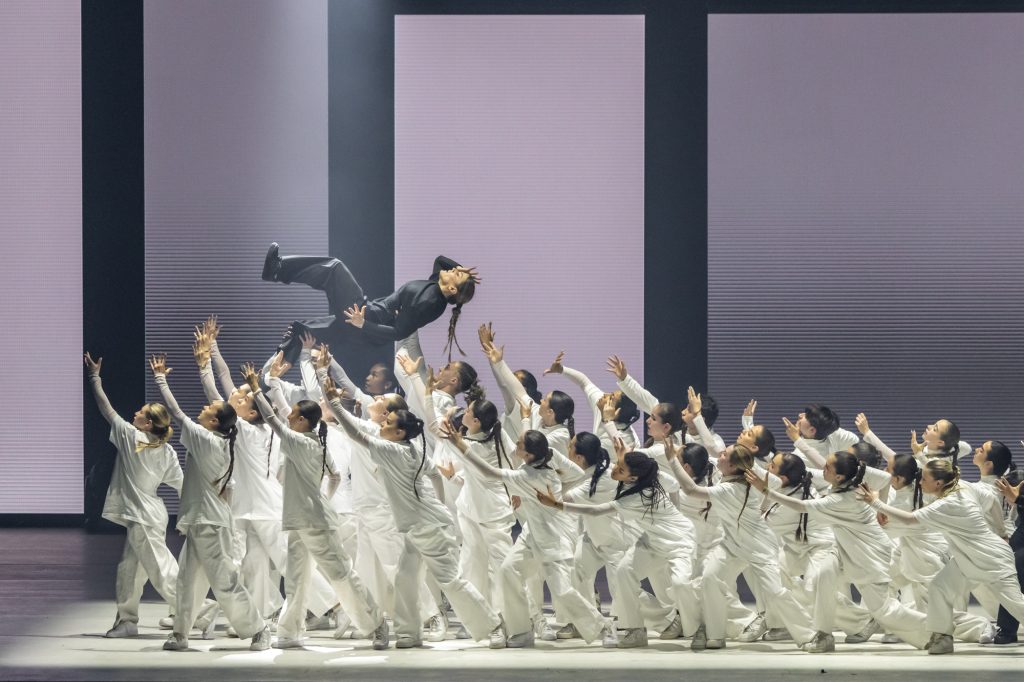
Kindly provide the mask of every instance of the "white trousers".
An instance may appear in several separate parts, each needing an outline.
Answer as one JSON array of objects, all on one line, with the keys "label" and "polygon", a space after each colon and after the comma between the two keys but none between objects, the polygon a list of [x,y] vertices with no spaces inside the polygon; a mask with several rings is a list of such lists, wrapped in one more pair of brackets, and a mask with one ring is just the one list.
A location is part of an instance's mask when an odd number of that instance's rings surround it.
[{"label": "white trousers", "polygon": [[187,637],[195,619],[195,614],[206,595],[207,589],[212,588],[214,596],[229,622],[241,639],[248,639],[263,629],[265,624],[251,596],[242,584],[238,567],[233,558],[234,554],[232,529],[225,526],[197,524],[188,527],[185,544],[182,549],[176,586],[177,606],[174,627],[174,632]]},{"label": "white trousers", "polygon": [[394,617],[396,634],[420,639],[422,622],[421,599],[423,581],[420,576],[423,566],[445,593],[453,609],[465,628],[475,640],[485,639],[500,623],[500,615],[490,607],[480,592],[459,574],[459,549],[453,533],[446,527],[434,525],[417,526],[402,533],[404,542],[395,589],[395,608]]},{"label": "white trousers", "polygon": [[[928,592],[927,628],[930,632],[954,635],[954,610],[962,599],[962,595],[978,583],[965,576],[957,560],[953,557],[933,580]],[[1005,576],[997,581],[983,585],[1011,615],[1020,621],[1024,621],[1024,599],[1015,573]]]},{"label": "white trousers", "polygon": [[528,598],[524,576],[534,574],[547,582],[553,601],[561,605],[563,617],[575,626],[585,641],[589,642],[598,638],[605,626],[605,620],[590,597],[585,598],[573,585],[573,573],[572,562],[567,560],[547,561],[537,555],[527,543],[517,541],[501,566],[500,576],[504,603],[503,614],[509,635],[521,634],[531,630],[531,604]]},{"label": "white trousers", "polygon": [[[620,566],[626,554],[626,548],[595,545],[588,534],[584,534],[577,545],[575,559],[573,563],[573,586],[585,597],[596,592],[595,587],[596,576],[601,567],[606,567],[607,580],[610,587],[613,567]],[[611,608],[612,615],[618,615],[617,605],[613,597]]]},{"label": "white trousers", "polygon": [[117,610],[115,625],[120,622],[139,623],[139,605],[147,578],[173,611],[176,606],[176,584],[178,573],[178,564],[166,544],[166,534],[164,529],[130,522],[126,526],[127,533],[122,557],[117,568],[115,587]]},{"label": "white trousers", "polygon": [[[610,584],[613,594],[613,602],[618,605],[619,626],[627,629],[645,627],[639,598],[640,582],[642,578],[656,572],[658,567],[666,567],[670,584],[667,596],[671,598],[680,617],[684,636],[692,636],[702,623],[700,594],[693,585],[690,555],[684,552],[675,552],[671,554],[657,553],[642,540],[626,552],[622,562],[611,570]],[[723,599],[723,629],[724,625],[726,604]]]},{"label": "white trousers", "polygon": [[870,584],[853,583],[861,595],[861,604],[884,629],[886,633],[891,633],[918,648],[923,648],[928,640],[925,614],[908,608],[890,594],[888,582]]},{"label": "white trousers", "polygon": [[288,531],[288,542],[286,588],[287,596],[278,625],[278,636],[284,639],[300,639],[304,633],[308,598],[314,564],[332,586],[342,607],[360,632],[371,632],[380,624],[383,614],[353,568],[351,559],[343,547],[341,538],[335,529],[301,529]]},{"label": "white trousers", "polygon": [[495,611],[502,612],[501,590],[497,576],[503,561],[512,548],[511,528],[514,524],[514,518],[486,523],[480,523],[473,521],[464,515],[459,515],[458,521],[461,528],[463,541],[460,554],[459,571],[487,600]]},{"label": "white trousers", "polygon": [[703,616],[708,639],[724,639],[727,633],[726,621],[729,590],[734,588],[737,576],[742,572],[753,592],[760,594],[768,611],[786,627],[797,645],[809,642],[816,632],[808,626],[810,618],[791,593],[782,588],[778,565],[774,563],[752,563],[730,554],[720,545],[713,550],[707,559],[703,581]]}]

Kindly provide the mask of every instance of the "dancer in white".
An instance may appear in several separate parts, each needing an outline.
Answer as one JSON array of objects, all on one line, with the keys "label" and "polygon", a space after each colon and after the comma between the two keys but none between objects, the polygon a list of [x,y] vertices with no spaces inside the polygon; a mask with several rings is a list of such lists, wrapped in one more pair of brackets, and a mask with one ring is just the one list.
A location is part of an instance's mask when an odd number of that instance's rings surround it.
[{"label": "dancer in white", "polygon": [[[340,483],[340,477],[328,468],[326,445],[326,424],[321,421],[320,406],[309,400],[297,402],[287,416],[287,426],[279,419],[262,394],[258,375],[251,365],[245,368],[244,377],[254,395],[257,407],[280,440],[284,461],[284,483],[282,528],[288,532],[287,583],[287,600],[278,625],[277,649],[302,646],[305,623],[307,595],[313,559],[319,570],[332,585],[344,610],[362,632],[373,632],[373,649],[386,649],[389,641],[388,627],[379,608],[352,567],[352,560],[343,547],[338,530],[338,517],[327,501]],[[320,485],[325,475],[331,475],[330,493],[325,497]]]},{"label": "dancer in white", "polygon": [[237,414],[230,404],[219,400],[205,406],[194,422],[181,409],[170,390],[166,377],[170,370],[163,355],[152,357],[150,364],[156,384],[170,412],[182,427],[181,440],[187,451],[187,465],[185,469],[177,529],[186,536],[176,587],[177,607],[173,632],[164,645],[164,649],[181,651],[188,648],[188,634],[193,624],[195,611],[205,596],[208,583],[216,599],[239,638],[252,639],[250,650],[264,650],[270,647],[270,634],[251,596],[241,582],[239,569],[232,560],[233,547],[231,507],[227,498],[233,472]]},{"label": "dancer in white", "polygon": [[1024,619],[1024,598],[1019,587],[1013,553],[1007,544],[989,529],[976,502],[960,485],[958,469],[944,459],[933,459],[925,464],[921,482],[922,492],[937,497],[935,501],[915,511],[908,512],[886,504],[880,500],[875,492],[863,486],[858,495],[875,510],[884,513],[890,521],[912,525],[918,524],[942,533],[949,544],[952,557],[931,583],[928,593],[928,629],[933,633],[926,648],[930,654],[944,654],[953,652],[954,608],[973,585],[984,585],[995,594],[999,603],[1018,620]]},{"label": "dancer in white", "polygon": [[117,609],[114,625],[104,636],[110,638],[138,636],[139,605],[147,578],[168,604],[173,618],[176,601],[175,587],[179,567],[166,544],[167,510],[156,491],[162,482],[181,492],[183,476],[176,454],[168,443],[172,435],[171,418],[166,408],[158,403],[144,404],[134,415],[131,423],[118,416],[104,392],[100,375],[103,359],[95,360],[86,352],[84,360],[92,390],[101,414],[111,427],[109,439],[117,449],[116,459],[102,514],[104,518],[125,527],[127,532],[123,553],[117,569],[115,586]]},{"label": "dancer in white", "polygon": [[401,410],[389,414],[377,437],[361,429],[359,421],[341,407],[340,393],[329,380],[324,386],[324,393],[339,423],[352,440],[362,444],[371,458],[377,463],[395,516],[395,523],[405,540],[396,583],[395,628],[398,639],[396,645],[404,648],[421,646],[421,620],[419,616],[420,568],[424,565],[433,575],[451,602],[453,608],[472,637],[477,640],[489,638],[492,648],[505,647],[504,625],[499,614],[490,608],[480,592],[458,573],[458,546],[450,529],[454,521],[431,487],[425,484],[424,476],[437,476],[432,464],[427,461],[425,453],[412,445],[412,441],[422,435],[424,423],[410,412]]}]

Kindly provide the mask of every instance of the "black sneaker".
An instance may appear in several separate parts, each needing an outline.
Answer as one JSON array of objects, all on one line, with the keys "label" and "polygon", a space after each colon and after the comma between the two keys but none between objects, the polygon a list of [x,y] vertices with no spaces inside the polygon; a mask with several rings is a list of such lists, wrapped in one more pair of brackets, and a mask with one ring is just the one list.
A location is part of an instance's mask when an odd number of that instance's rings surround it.
[{"label": "black sneaker", "polygon": [[992,642],[992,646],[1009,646],[1016,645],[1018,641],[1017,631],[1010,632],[1001,628],[998,628],[995,636]]},{"label": "black sneaker", "polygon": [[279,255],[279,245],[275,242],[270,245],[267,252],[261,275],[262,280],[272,282],[277,280],[277,276],[280,270],[281,264],[281,259]]}]

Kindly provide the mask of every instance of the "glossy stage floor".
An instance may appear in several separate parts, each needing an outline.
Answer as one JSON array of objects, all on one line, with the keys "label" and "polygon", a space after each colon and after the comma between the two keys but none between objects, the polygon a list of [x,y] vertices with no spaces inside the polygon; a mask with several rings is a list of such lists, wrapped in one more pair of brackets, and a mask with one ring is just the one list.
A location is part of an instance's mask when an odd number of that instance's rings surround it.
[{"label": "glossy stage floor", "polygon": [[[225,637],[222,624],[215,640],[190,639],[193,651],[177,653],[160,649],[167,633],[155,627],[167,608],[148,590],[138,639],[107,640],[101,636],[112,620],[114,570],[124,541],[121,535],[89,535],[77,529],[0,529],[0,679],[67,680],[203,680],[342,679],[512,680],[524,678],[606,680],[638,679],[769,680],[797,677],[898,677],[904,681],[970,676],[974,680],[1001,679],[1016,672],[1024,661],[1024,648],[991,648],[958,644],[955,655],[934,657],[904,645],[884,645],[876,638],[861,645],[838,645],[836,654],[810,655],[796,650],[791,642],[732,644],[723,651],[689,652],[687,639],[663,642],[653,638],[648,649],[610,650],[576,640],[537,643],[536,649],[492,651],[481,644],[452,639],[413,650],[372,651],[367,640],[334,640],[328,631],[311,633],[306,650],[248,652],[247,643]],[[181,543],[174,537],[172,549]]]}]

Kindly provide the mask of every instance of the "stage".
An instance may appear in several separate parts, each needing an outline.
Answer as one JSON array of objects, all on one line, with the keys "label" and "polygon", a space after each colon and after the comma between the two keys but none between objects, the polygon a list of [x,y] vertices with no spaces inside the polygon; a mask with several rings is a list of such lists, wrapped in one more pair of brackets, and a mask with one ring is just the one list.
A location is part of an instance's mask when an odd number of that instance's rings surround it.
[{"label": "stage", "polygon": [[972,676],[974,680],[1001,679],[1019,666],[1024,648],[992,648],[958,643],[955,656],[931,657],[906,645],[881,645],[878,634],[867,644],[838,646],[835,654],[811,655],[798,651],[791,643],[732,643],[723,651],[690,652],[687,639],[663,642],[653,638],[647,649],[606,650],[597,642],[585,646],[581,641],[539,642],[534,650],[490,650],[486,646],[453,639],[412,650],[373,651],[368,640],[334,640],[328,630],[310,633],[306,650],[249,652],[248,643],[226,637],[222,619],[215,640],[191,639],[189,652],[165,652],[161,647],[168,633],[156,627],[157,620],[168,611],[148,589],[141,613],[140,637],[128,639],[106,639],[101,636],[112,621],[114,573],[124,538],[118,535],[90,535],[74,529],[0,530],[0,593],[4,607],[0,617],[0,678],[7,680],[231,680],[312,679],[354,677],[365,679],[492,680],[521,679],[524,675],[599,680],[688,678],[734,680],[753,675],[759,680],[828,675],[841,677],[895,675],[905,681]]}]

